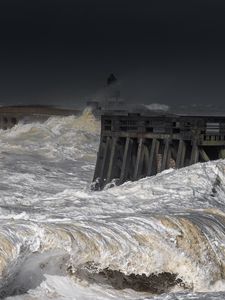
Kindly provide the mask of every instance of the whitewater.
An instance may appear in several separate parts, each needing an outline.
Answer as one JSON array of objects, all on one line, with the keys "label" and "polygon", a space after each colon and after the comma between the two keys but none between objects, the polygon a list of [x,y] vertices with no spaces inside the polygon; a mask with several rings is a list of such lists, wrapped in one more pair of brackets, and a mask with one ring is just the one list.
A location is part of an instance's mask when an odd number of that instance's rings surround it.
[{"label": "whitewater", "polygon": [[41,299],[77,299],[82,300],[99,299],[165,299],[169,300],[182,299],[225,299],[225,160],[204,163],[200,163],[179,170],[169,169],[155,176],[142,179],[136,182],[127,182],[120,186],[107,187],[102,191],[92,191],[91,187],[100,135],[100,122],[94,118],[90,111],[85,110],[81,116],[53,117],[44,122],[37,122],[26,124],[22,122],[7,131],[0,130],[0,293],[0,299],[26,300]]}]

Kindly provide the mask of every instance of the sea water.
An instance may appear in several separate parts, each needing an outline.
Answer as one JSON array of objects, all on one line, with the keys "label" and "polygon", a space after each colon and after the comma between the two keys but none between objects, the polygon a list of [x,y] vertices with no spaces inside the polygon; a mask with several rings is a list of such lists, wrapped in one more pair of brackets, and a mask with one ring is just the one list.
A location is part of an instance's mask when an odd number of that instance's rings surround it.
[{"label": "sea water", "polygon": [[53,117],[42,123],[37,122],[28,124],[20,123],[11,129],[0,132],[0,297],[10,299],[77,299],[81,300],[102,299],[225,299],[225,161],[221,160],[198,164],[178,170],[170,169],[155,176],[94,192],[90,188],[93,176],[100,135],[100,123],[87,109],[81,116]]}]

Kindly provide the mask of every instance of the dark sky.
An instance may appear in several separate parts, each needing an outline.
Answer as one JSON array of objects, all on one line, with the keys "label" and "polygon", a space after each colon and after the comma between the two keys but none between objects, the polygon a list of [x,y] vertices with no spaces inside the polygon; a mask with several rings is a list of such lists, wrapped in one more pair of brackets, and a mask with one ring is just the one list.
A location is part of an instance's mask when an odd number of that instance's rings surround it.
[{"label": "dark sky", "polygon": [[42,103],[47,104],[76,105],[89,99],[104,86],[108,75],[112,72],[119,78],[122,96],[128,101],[142,103],[158,102],[168,104],[198,103],[203,104],[223,104],[225,97],[225,0],[182,0],[172,1],[150,0],[146,1],[110,0],[28,0],[0,0],[0,104],[31,104]]}]

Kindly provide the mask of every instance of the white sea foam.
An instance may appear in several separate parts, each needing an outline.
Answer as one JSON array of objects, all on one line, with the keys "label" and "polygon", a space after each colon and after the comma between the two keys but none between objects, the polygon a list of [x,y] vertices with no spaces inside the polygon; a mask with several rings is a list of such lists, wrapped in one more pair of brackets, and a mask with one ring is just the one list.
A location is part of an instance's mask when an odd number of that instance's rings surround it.
[{"label": "white sea foam", "polygon": [[[85,111],[81,117],[51,118],[44,123],[20,124],[10,130],[0,132],[1,195],[0,200],[0,281],[1,295],[13,299],[176,299],[201,299],[201,293],[194,296],[193,292],[204,292],[205,299],[213,299],[224,296],[225,258],[225,161],[221,160],[196,165],[178,170],[170,169],[154,177],[141,179],[137,182],[128,182],[120,186],[97,192],[90,191],[99,138],[100,124],[89,112]],[[141,282],[148,280],[149,289],[143,289]],[[166,296],[154,295],[154,291],[167,293]]]},{"label": "white sea foam", "polygon": [[157,103],[153,103],[151,104],[145,105],[146,108],[150,110],[157,111],[167,111],[169,110],[169,106],[168,106],[164,104]]}]

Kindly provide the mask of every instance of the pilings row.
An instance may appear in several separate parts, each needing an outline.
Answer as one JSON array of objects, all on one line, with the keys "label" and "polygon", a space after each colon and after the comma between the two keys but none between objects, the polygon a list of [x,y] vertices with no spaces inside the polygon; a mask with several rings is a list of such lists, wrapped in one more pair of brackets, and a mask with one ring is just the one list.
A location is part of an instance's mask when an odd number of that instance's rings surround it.
[{"label": "pilings row", "polygon": [[199,161],[205,162],[211,159],[216,159],[225,156],[224,150],[214,148],[214,157],[210,157],[206,150],[202,147],[199,146],[196,140],[186,141],[182,139],[178,140],[172,140],[169,138],[160,139],[156,138],[142,138],[122,137],[102,136],[101,138],[94,177],[94,181],[97,182],[97,189],[102,189],[105,185],[109,183],[114,179],[117,184],[121,184],[126,181],[131,180],[137,180],[144,177],[154,175],[168,168],[179,168],[193,164]]}]

